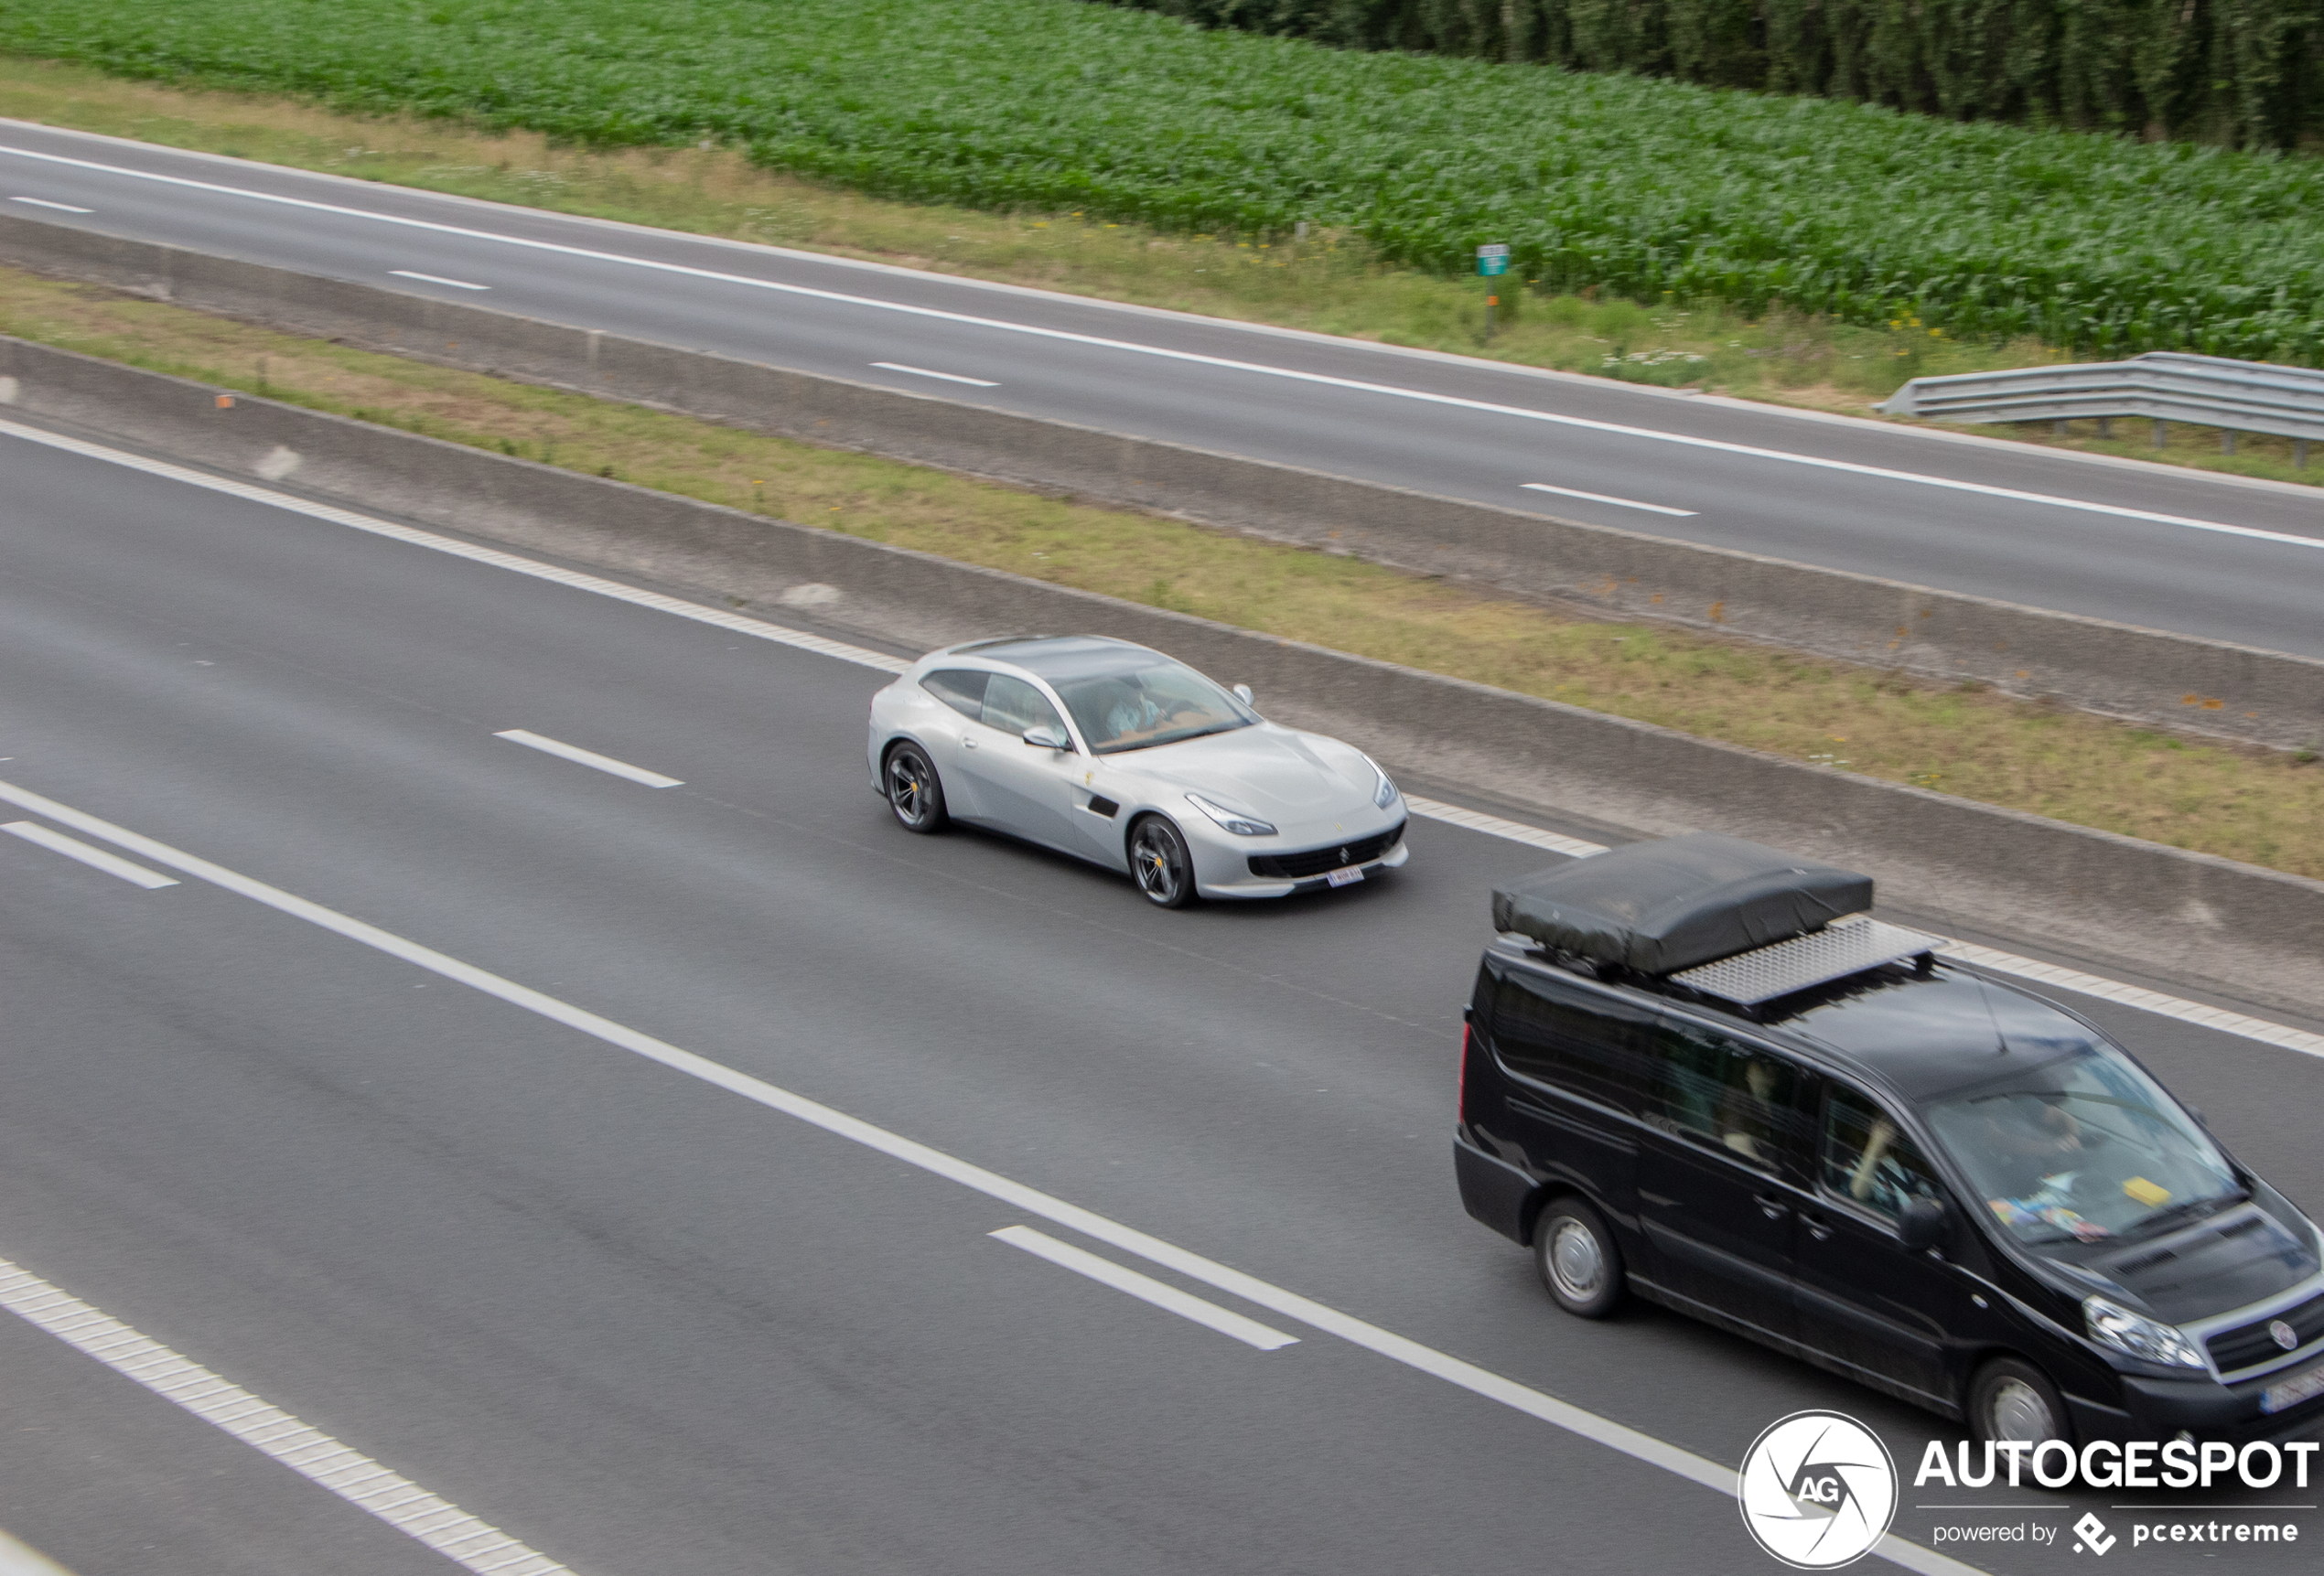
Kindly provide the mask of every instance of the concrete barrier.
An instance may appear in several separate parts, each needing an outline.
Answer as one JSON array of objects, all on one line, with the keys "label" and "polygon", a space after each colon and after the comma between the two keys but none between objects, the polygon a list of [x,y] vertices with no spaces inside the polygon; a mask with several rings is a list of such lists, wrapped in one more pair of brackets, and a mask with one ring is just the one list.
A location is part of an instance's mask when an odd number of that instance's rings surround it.
[{"label": "concrete barrier", "polygon": [[2324,661],[2159,632],[1415,492],[682,348],[8,215],[0,217],[0,261],[40,273],[97,283],[275,327],[1083,498],[1146,509],[1632,616],[1675,622],[1918,674],[1985,682],[2013,694],[2056,697],[2081,709],[2282,745],[2311,745],[2324,734]]},{"label": "concrete barrier", "polygon": [[1662,728],[396,431],[216,390],[25,341],[0,338],[0,391],[18,412],[124,438],[142,449],[629,575],[763,606],[811,605],[821,624],[926,647],[989,633],[1038,629],[1103,632],[1167,649],[1226,681],[1252,683],[1270,716],[1348,737],[1400,771],[1434,782],[1653,834],[1701,828],[1748,836],[1863,869],[1880,881],[1884,900],[1972,930],[2136,961],[2153,972],[2294,1007],[2324,1008],[2324,884],[1698,739]]}]

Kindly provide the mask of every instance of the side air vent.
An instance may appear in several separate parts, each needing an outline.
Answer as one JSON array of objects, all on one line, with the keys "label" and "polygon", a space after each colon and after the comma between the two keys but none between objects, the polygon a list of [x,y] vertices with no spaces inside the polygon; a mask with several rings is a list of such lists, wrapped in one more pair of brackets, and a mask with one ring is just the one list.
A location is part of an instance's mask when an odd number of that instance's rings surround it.
[{"label": "side air vent", "polygon": [[1112,819],[1118,813],[1119,806],[1117,802],[1103,797],[1092,795],[1084,808],[1093,813],[1107,819]]}]

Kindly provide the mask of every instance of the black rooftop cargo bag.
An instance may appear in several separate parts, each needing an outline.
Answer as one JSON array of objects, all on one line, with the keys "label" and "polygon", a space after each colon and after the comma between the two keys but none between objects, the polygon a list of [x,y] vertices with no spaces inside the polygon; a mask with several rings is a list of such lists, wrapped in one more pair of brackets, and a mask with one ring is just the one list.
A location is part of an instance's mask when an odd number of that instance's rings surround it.
[{"label": "black rooftop cargo bag", "polygon": [[1869,877],[1733,837],[1698,833],[1628,845],[1512,882],[1493,894],[1492,913],[1497,931],[1520,933],[1551,949],[1651,975],[1666,975],[1820,929],[1835,918],[1871,908],[1875,884]]}]

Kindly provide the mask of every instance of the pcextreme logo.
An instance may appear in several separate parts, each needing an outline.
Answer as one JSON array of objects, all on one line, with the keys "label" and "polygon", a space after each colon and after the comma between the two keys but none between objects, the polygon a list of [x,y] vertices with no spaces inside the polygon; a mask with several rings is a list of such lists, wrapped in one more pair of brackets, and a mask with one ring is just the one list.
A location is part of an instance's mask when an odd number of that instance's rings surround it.
[{"label": "pcextreme logo", "polygon": [[1794,1569],[1822,1571],[1849,1565],[1875,1547],[1888,1531],[1898,1502],[1898,1474],[1887,1448],[1876,1434],[1852,1418],[1831,1411],[1805,1410],[1781,1419],[1760,1434],[1745,1454],[1740,1472],[1738,1498],[1745,1525],[1763,1550]]}]

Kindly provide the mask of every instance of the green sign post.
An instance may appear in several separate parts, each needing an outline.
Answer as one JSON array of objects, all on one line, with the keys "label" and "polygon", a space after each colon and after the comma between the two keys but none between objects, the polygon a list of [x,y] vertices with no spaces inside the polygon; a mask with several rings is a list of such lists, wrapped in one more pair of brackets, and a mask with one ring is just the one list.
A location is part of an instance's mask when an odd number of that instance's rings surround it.
[{"label": "green sign post", "polygon": [[[1506,273],[1509,268],[1511,248],[1505,244],[1486,244],[1478,246],[1477,265],[1479,275],[1488,279],[1496,278]],[[1496,291],[1487,295],[1484,337],[1489,345],[1493,332],[1495,311],[1498,306],[1498,295]]]}]

